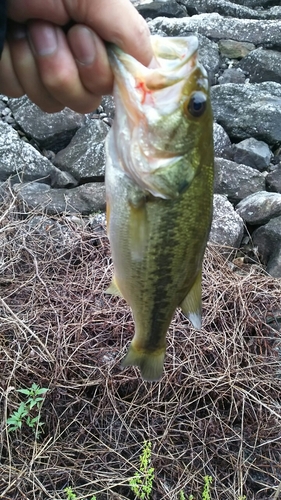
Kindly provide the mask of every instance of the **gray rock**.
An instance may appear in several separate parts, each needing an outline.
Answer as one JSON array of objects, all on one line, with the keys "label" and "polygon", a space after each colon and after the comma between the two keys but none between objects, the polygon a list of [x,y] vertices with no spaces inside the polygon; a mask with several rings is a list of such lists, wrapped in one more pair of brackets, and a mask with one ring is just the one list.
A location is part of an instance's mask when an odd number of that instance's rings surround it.
[{"label": "gray rock", "polygon": [[253,50],[256,48],[254,44],[247,42],[242,42],[234,40],[228,40],[230,39],[226,40],[220,40],[218,44],[219,50],[222,56],[231,59],[240,59],[246,56]]},{"label": "gray rock", "polygon": [[251,194],[260,191],[265,190],[265,177],[259,172],[257,170],[245,165],[238,164],[232,161],[220,158],[215,158],[215,192],[222,195],[226,195],[231,202],[235,204],[239,202]]},{"label": "gray rock", "polygon": [[251,136],[264,141],[272,145],[278,144],[281,140],[281,85],[274,82],[265,82],[258,84],[233,84],[217,85],[211,88],[212,103],[215,120],[223,126],[231,139],[240,140],[247,138]]},{"label": "gray rock", "polygon": [[252,225],[257,225],[266,224],[269,220],[281,215],[281,194],[263,191],[252,194],[241,201],[236,208],[238,214],[242,217],[244,221]]},{"label": "gray rock", "polygon": [[218,194],[214,195],[213,208],[213,217],[209,240],[210,241],[219,245],[224,245],[230,247],[230,249],[239,247],[243,238],[244,228],[243,220],[235,211],[233,207],[226,197]]},{"label": "gray rock", "polygon": [[280,251],[276,250],[269,260],[266,268],[267,272],[274,277],[279,278],[281,277],[281,246],[280,244],[279,250]]},{"label": "gray rock", "polygon": [[262,7],[267,8],[275,4],[276,2],[276,0],[234,0],[237,4],[249,7]]},{"label": "gray rock", "polygon": [[235,83],[240,84],[240,83],[244,83],[246,78],[245,75],[241,69],[231,68],[227,68],[223,73],[218,79],[219,84]]},{"label": "gray rock", "polygon": [[[203,13],[209,13],[216,12],[222,15],[245,19],[270,19],[270,13],[264,10],[260,9],[253,9],[243,4],[237,5],[238,2],[226,0],[196,0],[196,2],[193,0],[180,0],[187,8],[187,12],[191,15]],[[281,12],[280,15],[281,18]]]},{"label": "gray rock", "polygon": [[12,127],[0,121],[0,181],[4,181],[10,178],[11,183],[26,182],[37,180],[41,180],[41,182],[50,183],[55,187],[63,187],[76,185],[75,180],[68,174],[64,174],[27,142],[23,141]]},{"label": "gray rock", "polygon": [[267,270],[272,276],[277,277],[281,277],[281,217],[276,217],[268,222],[267,224],[255,230],[252,235],[253,244],[258,247],[258,250],[261,256],[262,261],[267,265]]},{"label": "gray rock", "polygon": [[31,137],[43,148],[49,149],[56,152],[63,148],[68,144],[78,128],[84,124],[86,119],[84,115],[75,112],[67,108],[57,113],[49,114],[44,112],[34,104],[25,96],[17,99],[9,99],[9,106],[13,113],[15,119],[17,123],[25,133],[26,135]]},{"label": "gray rock", "polygon": [[215,155],[216,157],[225,158],[229,158],[231,145],[231,142],[227,134],[221,125],[214,123],[213,131],[214,145],[214,149]]},{"label": "gray rock", "polygon": [[248,138],[235,145],[234,152],[234,160],[235,162],[244,164],[261,171],[265,170],[269,166],[272,153],[270,149],[266,143],[262,141],[259,141],[254,138]]},{"label": "gray rock", "polygon": [[156,17],[162,16],[172,18],[177,18],[186,17],[187,13],[186,9],[183,5],[179,5],[175,0],[168,1],[154,1],[138,5],[137,9],[141,15],[145,18],[149,18],[153,19]]},{"label": "gray rock", "polygon": [[50,180],[51,180],[50,185],[54,188],[59,188],[64,187],[69,189],[70,188],[76,187],[78,185],[78,181],[68,172],[59,170],[57,167],[54,172],[52,172]]},{"label": "gray rock", "polygon": [[0,182],[0,202],[1,202],[5,199],[8,194],[9,190],[9,188],[6,182]]},{"label": "gray rock", "polygon": [[281,165],[279,165],[267,175],[266,180],[266,187],[268,191],[280,193],[281,195]]},{"label": "gray rock", "polygon": [[262,48],[258,48],[250,53],[239,63],[238,67],[245,71],[249,72],[249,78],[250,82],[256,82],[258,83],[268,81],[273,81],[281,84],[281,52],[273,50],[265,50]]},{"label": "gray rock", "polygon": [[[81,243],[81,235],[75,230],[75,226],[73,227],[69,224],[65,224],[63,220],[59,220],[45,215],[36,215],[27,219],[22,227],[24,232],[26,241],[34,242],[34,239],[41,241],[45,247],[47,242],[51,240],[52,248],[57,253],[63,253],[67,259],[68,255],[66,252],[71,249],[77,247],[77,244]],[[79,218],[80,222],[81,218]]]},{"label": "gray rock", "polygon": [[61,170],[66,170],[80,182],[89,182],[103,179],[105,167],[105,155],[104,144],[105,138],[110,128],[101,120],[93,120],[83,127],[78,130],[68,146],[56,155],[54,162]]},{"label": "gray rock", "polygon": [[[194,35],[194,30],[189,25],[188,20],[191,18],[174,19],[162,18],[158,18],[148,23],[150,28],[151,34],[156,34],[162,36],[185,36]],[[210,40],[205,36],[198,33],[195,33],[198,38],[199,44],[199,60],[208,72],[211,83],[215,83],[215,75],[219,69],[220,59],[217,44]]]},{"label": "gray rock", "polygon": [[115,105],[113,96],[109,95],[107,95],[102,97],[101,106],[102,106],[104,111],[109,118],[113,119],[115,114]]},{"label": "gray rock", "polygon": [[36,208],[45,212],[51,215],[68,212],[69,213],[79,213],[87,215],[100,210],[105,210],[105,190],[104,183],[90,183],[71,189],[52,189],[46,184],[34,182],[26,184],[15,184],[14,189],[17,194],[18,199],[22,201],[31,208]]},{"label": "gray rock", "polygon": [[223,17],[216,13],[206,14],[195,15],[189,18],[175,19],[171,19],[160,17],[153,20],[148,23],[150,28],[155,34],[163,32],[171,36],[184,36],[184,33],[202,34],[204,36],[216,41],[223,39],[229,39],[253,43],[258,46],[262,45],[268,48],[272,48],[275,50],[281,48],[281,39],[280,35],[281,27],[281,20],[257,20],[241,19],[229,17]]}]

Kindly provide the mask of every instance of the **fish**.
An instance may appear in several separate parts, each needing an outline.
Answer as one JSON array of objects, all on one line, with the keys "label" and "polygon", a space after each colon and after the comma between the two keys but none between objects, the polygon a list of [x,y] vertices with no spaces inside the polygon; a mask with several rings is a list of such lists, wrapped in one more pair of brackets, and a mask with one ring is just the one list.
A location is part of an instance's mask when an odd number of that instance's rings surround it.
[{"label": "fish", "polygon": [[159,380],[162,376],[166,347],[166,335],[175,312],[178,306],[197,330],[201,327],[201,294],[202,262],[211,225],[214,175],[213,121],[207,72],[198,60],[198,39],[194,35],[186,37],[169,37],[151,36],[153,58],[149,66],[145,66],[112,43],[106,48],[114,77],[115,118],[106,140],[106,166],[105,173],[107,229],[114,270],[112,282],[106,292],[124,298],[132,310],[136,331],[122,363],[122,367],[138,366],[143,379],[150,382]]}]

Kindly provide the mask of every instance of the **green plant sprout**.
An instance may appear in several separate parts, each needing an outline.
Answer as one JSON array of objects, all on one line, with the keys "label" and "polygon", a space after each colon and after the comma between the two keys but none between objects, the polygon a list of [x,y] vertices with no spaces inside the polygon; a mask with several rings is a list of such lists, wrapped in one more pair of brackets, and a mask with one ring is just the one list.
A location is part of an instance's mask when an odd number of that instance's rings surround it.
[{"label": "green plant sprout", "polygon": [[73,491],[71,487],[66,487],[64,490],[64,491],[66,494],[66,496],[67,500],[74,500],[78,497],[77,496]]},{"label": "green plant sprout", "polygon": [[[40,417],[39,413],[41,409],[44,400],[44,396],[48,390],[47,388],[40,388],[37,384],[33,383],[29,389],[20,389],[16,391],[28,397],[27,398],[26,401],[21,402],[17,410],[15,410],[12,414],[7,420],[8,432],[19,431],[22,427],[23,422],[34,431],[37,439],[40,433],[39,429],[44,423],[40,422]],[[38,410],[37,415],[35,415],[35,410]]]},{"label": "green plant sprout", "polygon": [[139,472],[135,473],[133,478],[130,479],[129,484],[133,492],[138,499],[142,500],[149,499],[150,495],[152,491],[152,486],[154,478],[154,468],[150,467],[151,459],[151,446],[152,446],[150,441],[144,441],[143,449],[142,453],[140,457],[140,463]]},{"label": "green plant sprout", "polygon": [[[64,490],[64,491],[66,494],[67,495],[66,500],[76,500],[77,498],[77,496],[73,491],[72,487],[66,487]],[[90,500],[96,500],[96,496],[94,495],[93,495]]]},{"label": "green plant sprout", "polygon": [[[210,486],[212,482],[212,476],[207,476],[209,475],[205,476],[204,477],[204,485],[201,499],[204,500],[211,500],[210,491]],[[179,500],[185,500],[185,496],[183,491],[182,489],[179,493]],[[188,500],[195,500],[195,498],[193,494],[190,494],[188,498]]]},{"label": "green plant sprout", "polygon": [[205,477],[204,475],[204,486],[202,494],[202,500],[211,500],[210,491],[210,486],[212,482],[212,476],[210,476],[206,475]]}]

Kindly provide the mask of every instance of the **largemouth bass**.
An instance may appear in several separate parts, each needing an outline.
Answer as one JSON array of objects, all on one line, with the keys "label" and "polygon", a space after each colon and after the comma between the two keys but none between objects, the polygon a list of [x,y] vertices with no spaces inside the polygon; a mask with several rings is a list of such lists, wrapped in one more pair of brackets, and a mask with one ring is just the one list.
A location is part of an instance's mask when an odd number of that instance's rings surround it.
[{"label": "largemouth bass", "polygon": [[107,292],[124,297],[132,309],[135,325],[135,333],[127,354],[122,362],[123,366],[135,365],[140,368],[143,379],[150,381],[158,380],[162,375],[166,344],[166,334],[175,311],[178,305],[197,329],[201,324],[201,274],[202,262],[211,222],[213,189],[213,150],[212,115],[207,74],[198,61],[198,41],[195,36],[171,38],[151,36],[154,58],[148,68],[114,45],[108,46],[108,53],[115,79],[114,90],[116,109],[115,119],[107,140],[106,188],[108,233],[114,266],[114,278]]}]

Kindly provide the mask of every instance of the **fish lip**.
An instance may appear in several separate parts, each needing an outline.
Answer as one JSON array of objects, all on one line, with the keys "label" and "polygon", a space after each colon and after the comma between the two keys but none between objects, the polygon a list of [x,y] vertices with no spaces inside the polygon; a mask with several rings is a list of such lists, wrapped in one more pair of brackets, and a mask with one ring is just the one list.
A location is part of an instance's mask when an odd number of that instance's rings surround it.
[{"label": "fish lip", "polygon": [[[143,101],[141,92],[139,92],[136,82],[140,81],[144,84],[145,91],[151,92],[164,89],[172,86],[188,78],[198,64],[197,60],[198,48],[198,38],[194,35],[187,37],[180,37],[168,38],[157,36],[151,36],[151,40],[154,56],[148,68],[115,45],[109,44],[107,50],[110,63],[115,77],[115,81],[121,98],[126,109],[128,111],[132,104],[139,113],[143,111]],[[174,100],[178,101],[180,94],[178,93],[178,97]]]},{"label": "fish lip", "polygon": [[[122,69],[135,73],[142,72],[145,74],[154,70],[163,71],[166,75],[173,74],[187,63],[197,52],[199,43],[197,37],[193,35],[186,37],[176,37],[172,38],[153,35],[151,38],[151,43],[153,50],[154,56],[148,67],[143,65],[130,55],[122,51],[117,45],[111,44],[107,44],[107,52],[114,74],[119,72],[119,71],[123,73]],[[185,54],[179,50],[180,47],[185,50]],[[176,50],[178,44],[179,49]]]}]

